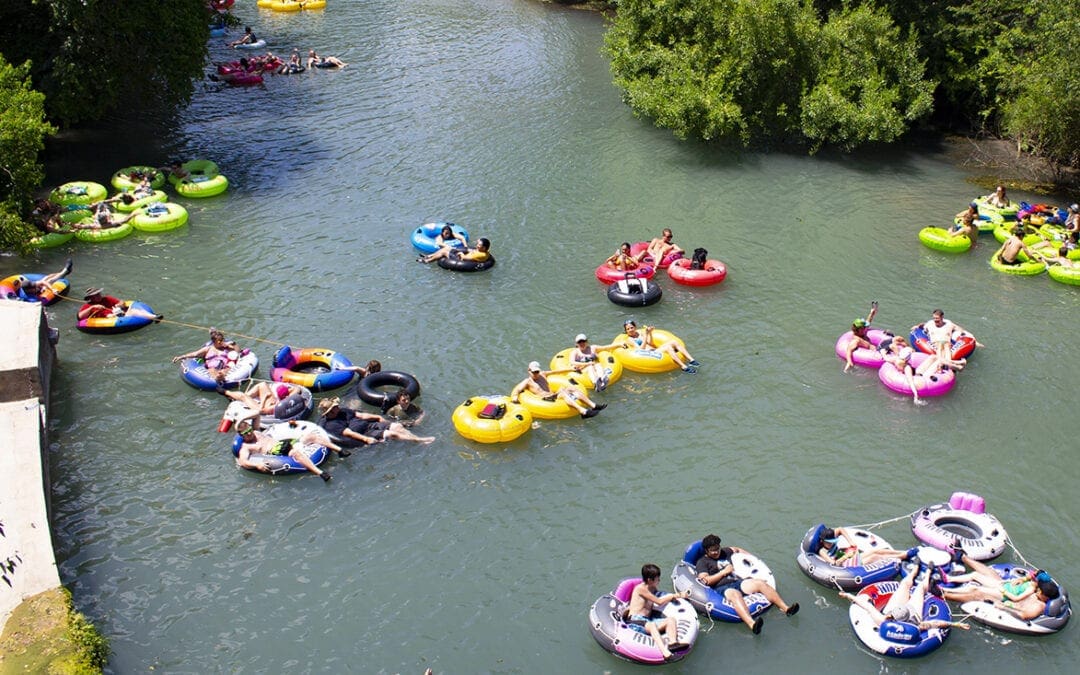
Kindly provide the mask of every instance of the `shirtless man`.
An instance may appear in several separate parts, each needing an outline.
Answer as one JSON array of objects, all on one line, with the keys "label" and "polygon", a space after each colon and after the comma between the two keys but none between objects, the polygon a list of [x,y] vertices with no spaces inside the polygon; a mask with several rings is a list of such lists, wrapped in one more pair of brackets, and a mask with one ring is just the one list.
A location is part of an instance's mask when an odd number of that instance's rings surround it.
[{"label": "shirtless man", "polygon": [[1060,587],[1043,571],[1036,578],[1035,592],[1020,601],[995,601],[995,605],[1023,620],[1031,620],[1039,617],[1046,613],[1048,603],[1060,596]]},{"label": "shirtless man", "polygon": [[[644,564],[641,570],[642,581],[633,588],[626,615],[628,622],[643,626],[661,652],[665,659],[671,658],[673,651],[682,651],[689,648],[688,644],[677,642],[677,624],[674,617],[654,617],[653,612],[673,600],[686,598],[690,595],[689,591],[661,596],[657,595],[661,569],[654,564]],[[662,637],[667,636],[667,643]]]},{"label": "shirtless man", "polygon": [[1013,266],[1018,265],[1022,262],[1018,256],[1021,251],[1025,253],[1031,260],[1038,261],[1042,261],[1041,257],[1028,248],[1023,240],[1024,232],[1024,226],[1018,224],[1012,231],[1011,235],[1005,242],[996,254],[997,259],[1000,264]]},{"label": "shirtless man", "polygon": [[667,255],[680,254],[684,253],[684,249],[673,243],[673,232],[668,228],[664,228],[660,237],[652,239],[649,243],[647,249],[648,255],[652,257],[654,264],[659,265]]},{"label": "shirtless man", "polygon": [[562,400],[579,412],[582,418],[591,418],[607,407],[607,404],[597,404],[590,399],[581,388],[570,384],[566,384],[556,392],[552,392],[547,379],[548,375],[570,372],[574,371],[574,367],[552,371],[543,371],[538,361],[533,361],[528,364],[528,376],[513,388],[511,395],[511,402],[520,403],[520,394],[527,390],[546,401]]},{"label": "shirtless man", "polygon": [[332,475],[318,468],[300,446],[307,444],[319,444],[333,449],[337,446],[327,440],[322,432],[309,432],[295,442],[277,441],[267,434],[256,430],[250,420],[243,420],[237,424],[237,432],[242,436],[242,444],[238,452],[237,464],[243,468],[265,471],[269,470],[264,463],[251,458],[252,454],[273,455],[286,455],[300,463],[310,472],[322,478],[324,482],[330,482]]}]

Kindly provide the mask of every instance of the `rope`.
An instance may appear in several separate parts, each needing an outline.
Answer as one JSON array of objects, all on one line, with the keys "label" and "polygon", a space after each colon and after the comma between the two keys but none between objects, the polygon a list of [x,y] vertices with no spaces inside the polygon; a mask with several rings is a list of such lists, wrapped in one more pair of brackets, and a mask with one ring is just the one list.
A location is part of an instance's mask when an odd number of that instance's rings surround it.
[{"label": "rope", "polygon": [[905,514],[900,516],[875,523],[862,525],[851,526],[858,529],[870,530],[889,524],[910,518],[910,514]]},{"label": "rope", "polygon": [[1006,536],[1006,542],[1009,547],[1019,559],[1023,562],[1024,566],[1032,570],[1037,569],[1028,562],[1015,546],[1010,537]]},{"label": "rope", "polygon": [[[243,334],[238,332],[224,330],[229,335],[251,341],[264,343],[280,347],[288,344],[257,336]],[[157,323],[168,324],[188,328],[196,329],[205,332],[209,332],[213,327],[173,320],[163,318]],[[84,301],[62,295],[56,296],[64,301],[82,304]]]}]

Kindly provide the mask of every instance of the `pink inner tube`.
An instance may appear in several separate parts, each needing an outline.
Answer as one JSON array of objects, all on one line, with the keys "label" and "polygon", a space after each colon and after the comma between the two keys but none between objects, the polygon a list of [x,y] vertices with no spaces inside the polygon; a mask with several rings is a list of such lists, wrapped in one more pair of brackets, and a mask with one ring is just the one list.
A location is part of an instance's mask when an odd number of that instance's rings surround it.
[{"label": "pink inner tube", "polygon": [[[878,350],[861,347],[856,349],[852,355],[852,361],[855,365],[868,368],[880,368],[885,362],[883,357]],[[835,353],[842,360],[846,360],[846,348],[853,335],[852,331],[848,330],[839,337],[835,345]],[[888,334],[884,330],[870,329],[867,333],[867,339],[876,348]]]},{"label": "pink inner tube", "polygon": [[[949,391],[955,385],[955,373],[951,370],[947,370],[926,376],[914,375],[914,382],[920,396],[940,396]],[[903,373],[890,363],[886,363],[878,369],[880,381],[889,389],[895,392],[909,395],[913,394],[907,383]],[[922,364],[929,356],[916,351],[912,357],[910,363],[915,368]]]},{"label": "pink inner tube", "polygon": [[[666,269],[676,260],[683,258],[682,251],[666,254],[658,266],[661,269]],[[636,256],[647,250],[649,242],[637,242],[631,245],[631,255]],[[645,263],[652,264],[655,262],[651,256],[647,256],[644,260]]]},{"label": "pink inner tube", "polygon": [[603,283],[609,285],[625,279],[628,272],[637,278],[651,279],[655,273],[655,267],[643,263],[633,270],[618,270],[611,267],[604,262],[596,269],[595,274],[596,278]]},{"label": "pink inner tube", "polygon": [[679,284],[699,287],[717,284],[723,281],[727,274],[726,266],[721,261],[713,259],[706,260],[705,268],[700,270],[690,269],[691,260],[684,258],[679,258],[672,262],[668,268],[668,273],[671,279]]}]

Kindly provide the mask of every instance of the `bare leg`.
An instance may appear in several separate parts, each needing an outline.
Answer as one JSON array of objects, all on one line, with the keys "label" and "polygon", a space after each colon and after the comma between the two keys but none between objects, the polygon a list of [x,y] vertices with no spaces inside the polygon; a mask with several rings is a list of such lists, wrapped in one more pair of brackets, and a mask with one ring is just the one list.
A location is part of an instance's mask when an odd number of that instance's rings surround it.
[{"label": "bare leg", "polygon": [[400,424],[395,422],[383,433],[386,438],[416,442],[424,444],[429,444],[435,440],[434,436],[417,436]]},{"label": "bare leg", "polygon": [[791,615],[798,611],[798,603],[790,604],[786,603],[776,590],[768,584],[759,580],[747,580],[742,583],[745,583],[744,590],[751,593],[756,592],[762,593],[771,604],[775,605],[786,614]]},{"label": "bare leg", "polygon": [[294,459],[307,469],[310,472],[318,476],[322,477],[325,473],[318,468],[301,448],[293,447],[289,452],[289,457]]},{"label": "bare leg", "polygon": [[724,597],[730,601],[736,613],[743,622],[755,632],[755,634],[760,633],[760,619],[756,620],[751,615],[744,599],[742,592],[735,588],[731,588],[725,592]]},{"label": "bare leg", "polygon": [[650,621],[645,624],[645,629],[652,638],[664,657],[666,659],[671,657],[671,653],[662,637],[661,630],[657,623],[652,621]]}]

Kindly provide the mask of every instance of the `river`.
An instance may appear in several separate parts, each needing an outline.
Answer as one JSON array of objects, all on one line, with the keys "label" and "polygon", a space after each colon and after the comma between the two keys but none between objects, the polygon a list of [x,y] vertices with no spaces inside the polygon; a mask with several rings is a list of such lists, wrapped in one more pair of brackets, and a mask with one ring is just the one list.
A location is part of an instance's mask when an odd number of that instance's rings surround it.
[{"label": "river", "polygon": [[[24,268],[50,270],[75,257],[74,286],[142,299],[166,316],[166,323],[116,337],[76,333],[71,303],[49,309],[61,331],[50,424],[55,538],[61,574],[76,603],[113,642],[110,672],[286,672],[440,673],[641,672],[600,649],[588,632],[591,602],[648,561],[663,567],[663,586],[686,544],[712,531],[771,565],[782,596],[803,606],[793,619],[770,610],[762,634],[706,621],[694,652],[671,672],[1015,672],[1070,672],[1080,657],[1073,627],[1046,639],[1018,638],[976,627],[918,662],[883,660],[863,650],[850,630],[845,603],[801,574],[794,559],[801,536],[816,522],[863,524],[895,519],[962,489],[978,493],[1009,530],[1018,553],[1070,586],[1078,527],[1076,440],[1067,403],[1078,380],[1073,351],[1080,294],[1045,277],[1013,278],[991,271],[989,234],[965,257],[923,249],[914,235],[921,226],[945,223],[976,194],[966,175],[935,146],[809,156],[724,151],[674,137],[633,116],[613,87],[601,47],[602,17],[521,0],[406,0],[390,3],[332,3],[326,11],[280,15],[248,6],[235,9],[278,54],[311,47],[349,62],[347,69],[271,78],[261,87],[235,89],[208,81],[176,117],[116,128],[59,145],[50,179],[103,181],[118,167],[192,156],[213,158],[232,182],[222,198],[184,201],[192,221],[179,231],[39,252],[32,260],[0,259],[1,277]],[[328,462],[335,479],[271,478],[236,469],[217,426],[225,401],[184,385],[169,358],[202,344],[213,324],[259,353],[264,377],[277,343],[330,348],[419,376],[431,445],[391,443]],[[610,406],[595,419],[545,423],[513,443],[485,447],[459,437],[449,421],[454,407],[472,395],[510,391],[533,358],[545,362],[581,331],[601,345],[615,336],[627,316],[674,331],[703,364],[698,374],[628,375],[598,397]],[[832,343],[874,300],[881,302],[875,325],[904,331],[939,307],[984,342],[949,394],[919,406],[882,388],[872,370],[843,374]],[[610,304],[592,271],[621,241],[649,239],[667,225],[685,248],[703,247],[730,267],[724,284],[694,291],[661,278],[663,302],[634,312]],[[430,220],[451,220],[490,240],[498,265],[488,274],[462,275],[415,263],[408,232]],[[898,548],[915,542],[904,519],[879,529]],[[235,56],[215,41],[212,59]]]}]

